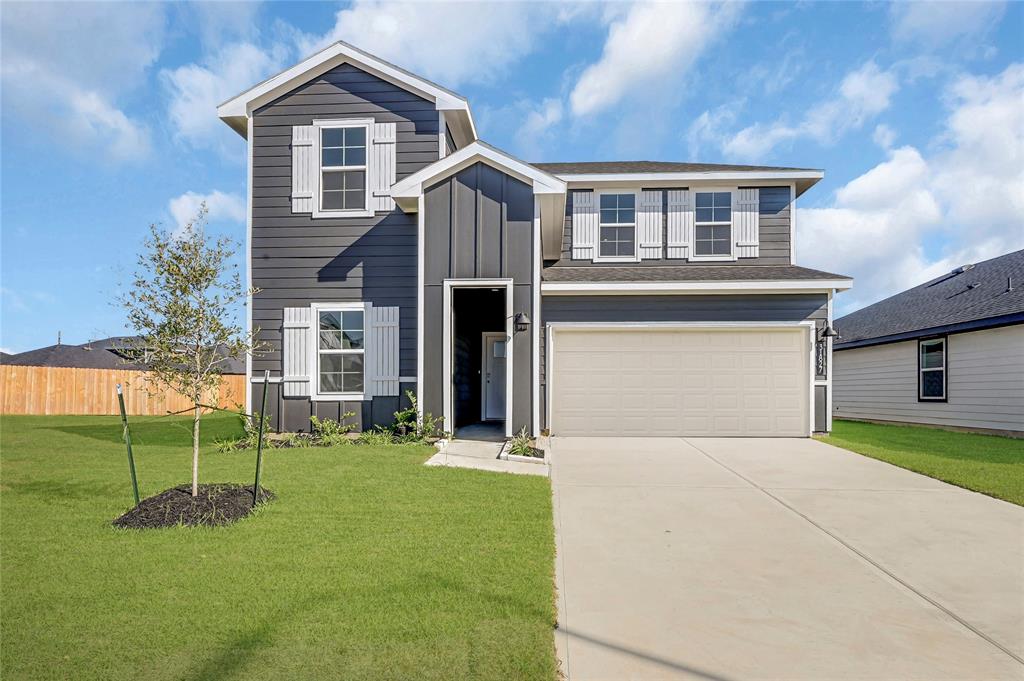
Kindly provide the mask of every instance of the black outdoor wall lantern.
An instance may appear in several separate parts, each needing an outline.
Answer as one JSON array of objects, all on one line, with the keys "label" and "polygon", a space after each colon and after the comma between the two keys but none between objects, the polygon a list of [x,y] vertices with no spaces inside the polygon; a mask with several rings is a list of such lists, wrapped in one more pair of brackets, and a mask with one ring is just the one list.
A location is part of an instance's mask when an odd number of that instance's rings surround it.
[{"label": "black outdoor wall lantern", "polygon": [[515,330],[519,332],[528,331],[531,321],[527,314],[523,312],[517,312],[514,317]]}]

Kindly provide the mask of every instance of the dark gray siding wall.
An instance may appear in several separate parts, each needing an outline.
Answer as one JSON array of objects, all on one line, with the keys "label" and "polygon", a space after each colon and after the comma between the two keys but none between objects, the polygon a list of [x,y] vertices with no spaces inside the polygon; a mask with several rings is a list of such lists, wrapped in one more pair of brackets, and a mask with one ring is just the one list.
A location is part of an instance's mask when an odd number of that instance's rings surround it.
[{"label": "dark gray siding wall", "polygon": [[[790,265],[790,187],[759,187],[759,258],[741,258],[731,262],[689,262],[692,266],[755,265]],[[571,259],[572,231],[572,192],[577,190],[568,191],[562,243],[561,258],[565,260]],[[667,220],[663,219],[663,257],[667,256]],[[645,260],[634,264],[639,266],[664,265],[664,261],[652,260]],[[594,263],[588,260],[573,261],[575,265],[609,266],[604,263]],[[667,198],[663,198],[663,214],[667,212]],[[671,263],[686,263],[689,261],[672,259]]]},{"label": "dark gray siding wall", "polygon": [[[307,125],[318,119],[365,118],[397,123],[397,176],[399,180],[438,159],[438,114],[432,103],[352,66],[343,64],[262,108],[254,114],[251,265],[253,285],[261,290],[253,299],[253,322],[260,330],[258,338],[267,345],[267,352],[253,362],[254,376],[269,368],[273,376],[281,376],[282,308],[308,305],[314,301],[370,301],[376,306],[400,307],[400,375],[414,377],[416,369],[416,297],[417,275],[416,217],[396,210],[369,218],[317,218],[291,212],[291,137],[293,125]],[[312,403],[306,398],[279,398],[274,426],[286,430],[306,430],[312,412],[326,417],[353,410],[358,426],[389,421],[399,398],[375,398],[373,403]],[[260,402],[253,391],[254,409]]]},{"label": "dark gray siding wall", "polygon": [[[505,314],[524,312],[535,320],[538,316],[532,308],[533,254],[533,195],[531,187],[485,164],[478,163],[425,190],[424,343],[423,409],[435,415],[443,413],[443,287],[445,279],[481,278],[486,279],[510,278],[514,281],[513,309]],[[530,426],[532,359],[530,331],[516,333],[512,343],[513,371],[513,430]]]},{"label": "dark gray siding wall", "polygon": [[546,387],[547,379],[546,336],[548,323],[565,322],[786,322],[814,320],[820,329],[827,321],[827,294],[790,294],[786,295],[764,294],[743,295],[561,296],[542,296],[541,354],[541,421],[546,423]]}]

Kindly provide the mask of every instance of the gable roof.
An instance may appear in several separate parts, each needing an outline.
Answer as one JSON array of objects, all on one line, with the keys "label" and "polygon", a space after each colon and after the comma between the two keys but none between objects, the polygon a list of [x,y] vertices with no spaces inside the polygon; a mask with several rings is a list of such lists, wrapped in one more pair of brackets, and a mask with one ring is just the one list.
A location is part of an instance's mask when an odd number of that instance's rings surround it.
[{"label": "gable roof", "polygon": [[247,137],[248,117],[252,111],[320,75],[344,63],[349,63],[365,71],[434,102],[438,111],[452,111],[457,121],[455,127],[463,129],[470,141],[476,140],[476,131],[468,101],[465,97],[375,56],[343,41],[337,41],[295,65],[263,81],[218,106],[218,116],[243,137]]},{"label": "gable roof", "polygon": [[391,192],[392,196],[402,209],[408,212],[416,212],[418,208],[417,201],[425,186],[479,162],[489,165],[532,186],[535,194],[550,194],[565,195],[566,183],[534,165],[520,160],[484,142],[478,140],[456,151],[410,175],[393,185]]},{"label": "gable roof", "polygon": [[1015,323],[1024,323],[1024,249],[986,261],[958,268],[949,273],[840,318],[833,323],[840,337],[834,345],[837,350],[909,339],[930,335],[979,329]]}]

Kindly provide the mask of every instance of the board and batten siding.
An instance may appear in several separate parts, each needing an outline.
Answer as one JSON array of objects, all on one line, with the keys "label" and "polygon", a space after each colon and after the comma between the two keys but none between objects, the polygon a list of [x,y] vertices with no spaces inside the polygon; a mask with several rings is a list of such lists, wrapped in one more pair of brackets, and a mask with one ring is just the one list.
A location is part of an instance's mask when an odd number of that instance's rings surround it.
[{"label": "board and batten siding", "polygon": [[[443,414],[443,380],[443,356],[444,280],[449,279],[513,279],[513,309],[505,314],[527,313],[533,320],[539,316],[533,311],[534,195],[530,186],[486,164],[477,163],[425,189],[424,300],[424,367],[422,405],[423,411],[438,415]],[[532,341],[530,332],[517,332],[512,342],[513,372],[512,400],[513,432],[532,425]]]},{"label": "board and batten siding", "polygon": [[[540,355],[541,397],[541,421],[546,426],[547,343],[547,324],[562,322],[618,323],[625,322],[794,322],[814,320],[819,328],[828,321],[828,299],[826,294],[748,294],[744,295],[677,295],[583,296],[543,296]],[[822,409],[816,402],[825,399],[825,391],[815,390],[816,413]],[[824,430],[825,426],[816,419],[815,430]]]},{"label": "board and batten siding", "polygon": [[[787,185],[782,187],[758,187],[758,224],[759,244],[757,257],[741,257],[734,261],[723,261],[703,262],[674,257],[667,262],[671,264],[689,264],[694,266],[763,265],[790,265],[791,231],[791,189]],[[562,260],[573,259],[572,236],[573,194],[581,189],[572,189],[567,194],[561,253]],[[629,266],[649,266],[666,265],[666,259],[645,259]],[[595,263],[587,258],[572,261],[574,266],[610,266],[606,263]],[[659,240],[664,258],[673,240],[668,233]],[[734,224],[734,238],[740,238],[739,225]],[[737,253],[753,252],[753,249],[737,249]],[[650,258],[651,254],[648,249],[643,257]],[[662,229],[667,229],[667,218]],[[667,211],[667,200],[663,209]]]},{"label": "board and batten siding", "polygon": [[947,337],[947,402],[918,402],[918,341],[914,340],[873,346],[833,351],[833,389],[834,417],[924,424],[1007,431],[1024,432],[1024,324],[951,335]]},{"label": "board and batten siding", "polygon": [[[251,262],[252,285],[260,289],[253,299],[253,324],[260,329],[258,336],[267,351],[253,361],[253,375],[259,377],[268,368],[276,378],[282,371],[283,308],[307,306],[312,302],[368,301],[376,306],[399,308],[400,376],[416,376],[417,217],[394,210],[360,218],[312,218],[309,214],[293,213],[290,196],[292,184],[292,125],[310,125],[315,120],[371,117],[378,123],[396,123],[396,176],[399,180],[439,159],[439,116],[433,103],[346,63],[325,73],[257,110],[253,117],[252,221]],[[356,413],[354,422],[359,426],[388,421],[401,400],[381,397],[364,403],[311,402],[306,398],[284,399],[277,384],[269,397],[275,429],[306,430],[310,414],[335,418],[348,410]],[[253,386],[253,407],[258,410],[262,391]],[[401,390],[416,387],[409,382]]]}]

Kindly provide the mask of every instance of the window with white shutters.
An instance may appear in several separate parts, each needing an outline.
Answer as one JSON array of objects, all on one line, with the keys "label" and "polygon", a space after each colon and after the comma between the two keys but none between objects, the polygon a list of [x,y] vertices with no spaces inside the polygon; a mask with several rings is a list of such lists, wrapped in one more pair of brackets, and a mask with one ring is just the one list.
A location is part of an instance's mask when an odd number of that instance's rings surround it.
[{"label": "window with white shutters", "polygon": [[310,125],[292,127],[292,213],[310,213],[314,218],[371,216],[378,211],[390,211],[395,207],[389,191],[396,180],[397,124],[392,122],[377,123],[371,119],[344,119],[340,120],[319,120]]}]

